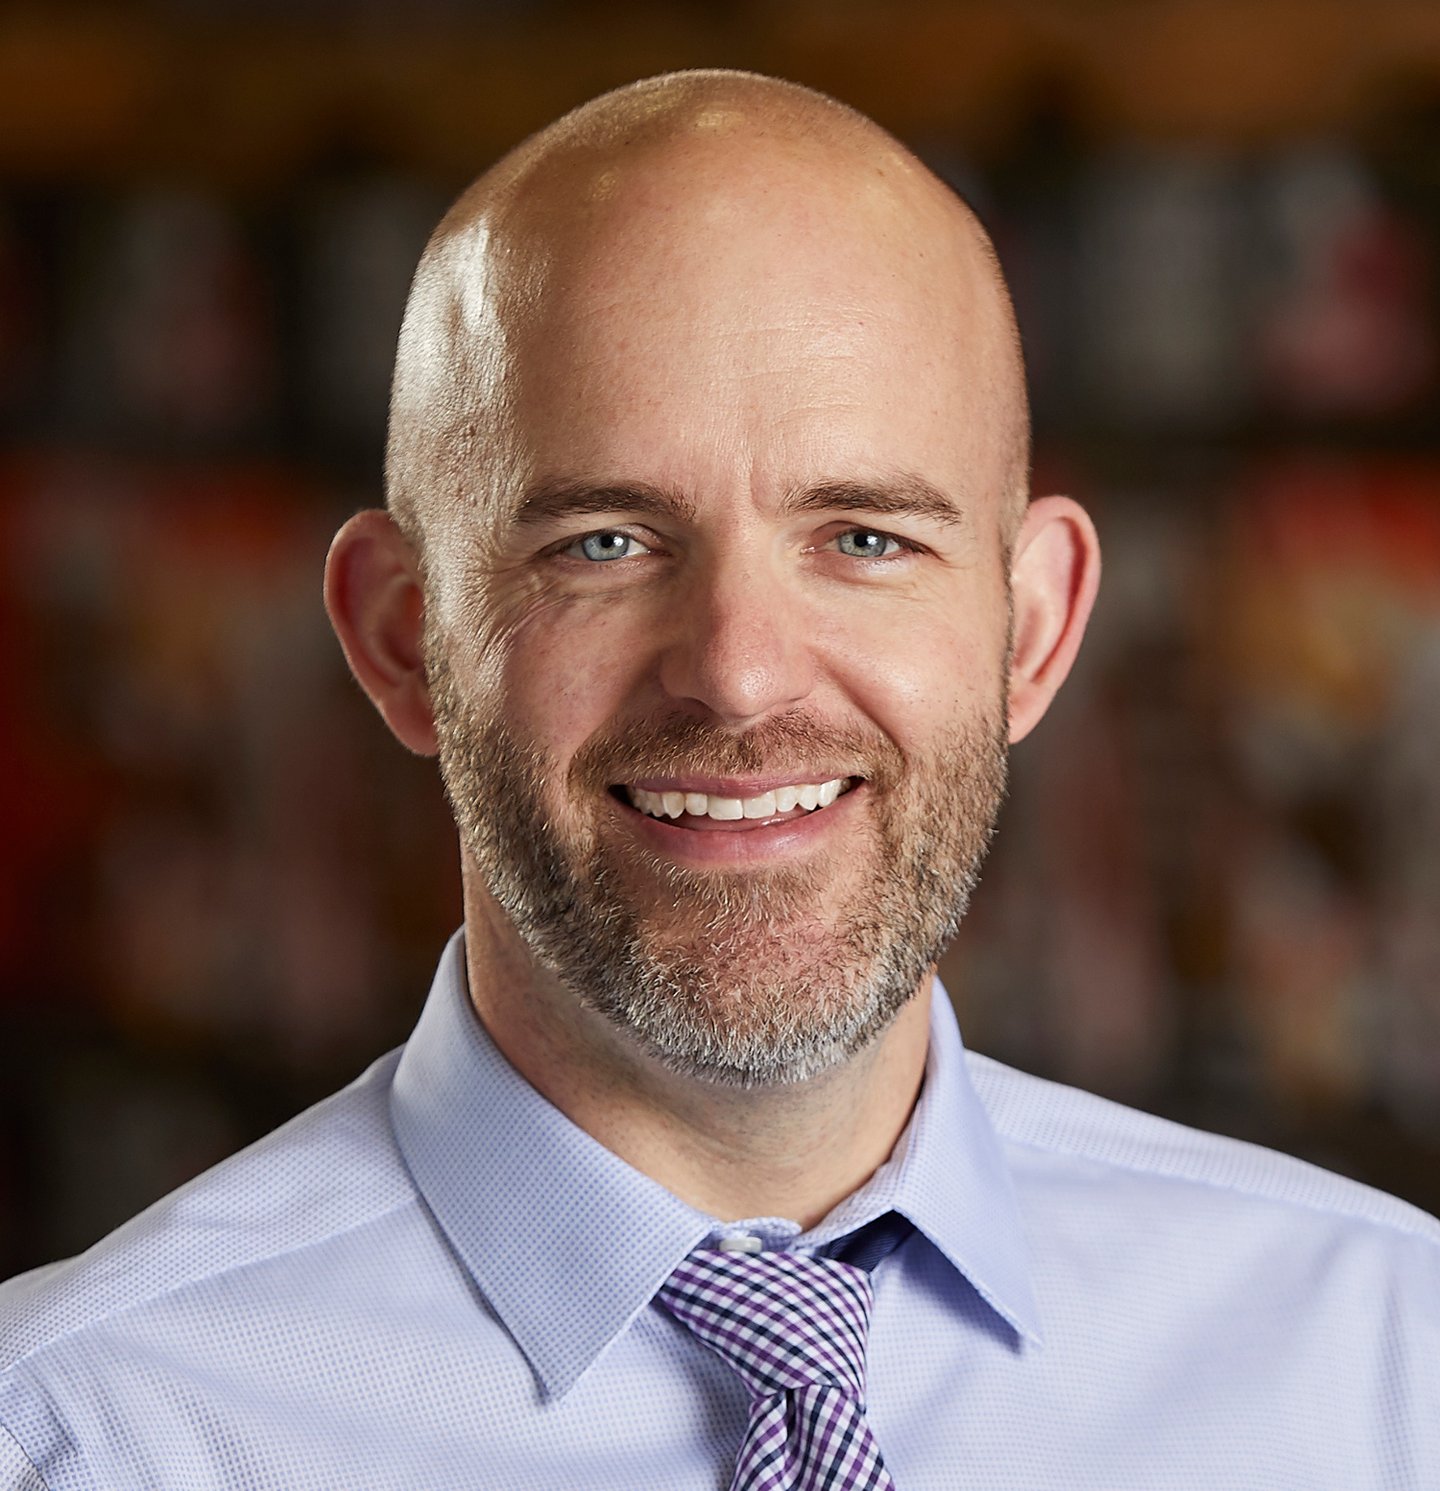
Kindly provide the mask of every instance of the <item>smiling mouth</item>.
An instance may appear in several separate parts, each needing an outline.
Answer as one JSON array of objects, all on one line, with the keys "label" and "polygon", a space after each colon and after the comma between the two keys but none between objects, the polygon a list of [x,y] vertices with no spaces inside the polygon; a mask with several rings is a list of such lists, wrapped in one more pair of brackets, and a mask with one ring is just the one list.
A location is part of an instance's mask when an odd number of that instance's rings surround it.
[{"label": "smiling mouth", "polygon": [[794,783],[745,798],[678,790],[655,791],[623,783],[614,790],[621,798],[643,814],[658,819],[706,818],[724,822],[771,819],[784,815],[798,816],[823,811],[863,780],[857,777],[840,777],[817,783]]}]

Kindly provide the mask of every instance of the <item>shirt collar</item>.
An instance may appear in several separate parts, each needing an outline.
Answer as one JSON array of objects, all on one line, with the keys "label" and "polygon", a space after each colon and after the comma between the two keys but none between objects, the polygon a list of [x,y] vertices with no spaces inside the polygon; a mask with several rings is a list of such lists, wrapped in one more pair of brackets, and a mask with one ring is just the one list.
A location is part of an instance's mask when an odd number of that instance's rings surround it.
[{"label": "shirt collar", "polygon": [[1028,1247],[1014,1182],[999,1138],[971,1081],[966,1054],[951,1000],[937,977],[933,985],[925,1081],[915,1111],[890,1160],[800,1242],[824,1243],[850,1232],[892,1209],[907,1217],[1018,1335],[1040,1344],[1039,1313],[1032,1286]]},{"label": "shirt collar", "polygon": [[[499,1053],[471,1007],[466,983],[463,932],[457,932],[442,956],[428,1000],[393,1078],[391,1105],[397,1143],[426,1204],[481,1291],[533,1367],[547,1396],[561,1396],[645,1307],[682,1258],[717,1231],[717,1220],[693,1208],[592,1139],[529,1085]],[[914,1115],[891,1161],[798,1243],[820,1245],[893,1208],[908,1217],[1002,1317],[1023,1336],[1039,1338],[1018,1206],[997,1137],[970,1083],[957,1026],[947,998],[937,983],[925,1085]]]}]

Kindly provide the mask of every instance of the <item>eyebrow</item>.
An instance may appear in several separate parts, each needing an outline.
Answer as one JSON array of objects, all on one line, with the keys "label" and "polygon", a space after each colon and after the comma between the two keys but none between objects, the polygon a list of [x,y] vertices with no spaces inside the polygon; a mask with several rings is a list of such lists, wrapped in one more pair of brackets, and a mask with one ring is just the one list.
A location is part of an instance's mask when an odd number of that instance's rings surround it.
[{"label": "eyebrow", "polygon": [[968,521],[965,509],[940,488],[918,474],[903,473],[878,481],[845,481],[824,483],[792,493],[784,502],[786,512],[824,512],[837,510],[883,516],[900,516],[926,518],[947,526],[962,526]]},{"label": "eyebrow", "polygon": [[[623,513],[681,522],[694,521],[696,505],[681,492],[644,483],[604,483],[581,479],[543,479],[527,489],[513,511],[512,520],[519,527],[534,527],[575,517]],[[916,473],[903,473],[876,481],[830,481],[791,491],[781,505],[786,514],[844,511],[879,516],[923,517],[947,526],[961,526],[968,520],[965,510],[943,490]]]},{"label": "eyebrow", "polygon": [[623,513],[687,522],[694,518],[694,505],[684,494],[643,483],[602,484],[582,479],[550,479],[538,482],[527,490],[512,513],[516,526],[533,527],[571,517]]}]

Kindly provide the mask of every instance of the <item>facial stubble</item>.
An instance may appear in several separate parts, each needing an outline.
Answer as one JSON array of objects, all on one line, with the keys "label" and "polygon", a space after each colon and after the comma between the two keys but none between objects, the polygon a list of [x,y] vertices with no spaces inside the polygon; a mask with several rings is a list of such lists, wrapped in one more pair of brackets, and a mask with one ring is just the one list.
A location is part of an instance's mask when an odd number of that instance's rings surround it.
[{"label": "facial stubble", "polygon": [[[959,929],[1006,790],[1007,736],[1004,705],[953,728],[924,756],[907,755],[881,733],[834,730],[801,715],[780,716],[738,735],[689,717],[644,720],[591,738],[565,771],[457,685],[442,637],[427,628],[425,656],[442,776],[463,844],[486,887],[538,965],[671,1070],[700,1079],[744,1087],[801,1082],[851,1058],[890,1025]],[[845,763],[869,796],[858,824],[869,852],[820,853],[795,866],[697,871],[647,850],[616,821],[629,810],[611,796],[615,784],[657,777],[779,775],[817,763]]]}]

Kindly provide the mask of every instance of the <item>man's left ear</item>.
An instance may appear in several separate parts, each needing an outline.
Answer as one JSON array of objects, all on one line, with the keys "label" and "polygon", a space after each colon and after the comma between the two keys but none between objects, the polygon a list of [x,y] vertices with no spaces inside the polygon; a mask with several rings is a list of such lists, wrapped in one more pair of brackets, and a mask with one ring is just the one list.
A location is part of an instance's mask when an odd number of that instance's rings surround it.
[{"label": "man's left ear", "polygon": [[1071,498],[1054,496],[1036,499],[1028,507],[1014,543],[1011,566],[1014,619],[1013,644],[1008,698],[1011,743],[1021,741],[1041,719],[1074,662],[1095,599],[1100,573],[1099,541],[1089,515]]}]

